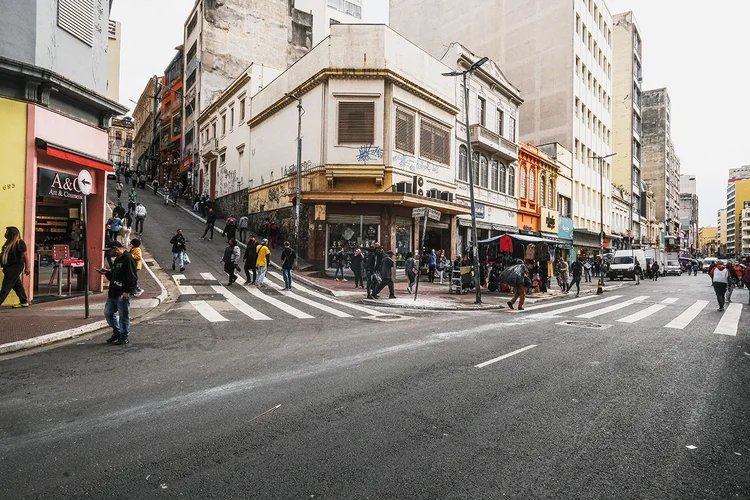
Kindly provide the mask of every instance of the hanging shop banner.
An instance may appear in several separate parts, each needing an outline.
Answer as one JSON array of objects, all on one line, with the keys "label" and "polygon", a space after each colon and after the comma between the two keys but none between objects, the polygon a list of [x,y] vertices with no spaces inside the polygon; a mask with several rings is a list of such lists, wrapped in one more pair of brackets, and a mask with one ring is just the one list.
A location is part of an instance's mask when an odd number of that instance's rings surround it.
[{"label": "hanging shop banner", "polygon": [[568,240],[573,240],[574,223],[572,219],[562,217],[558,217],[558,238]]},{"label": "hanging shop banner", "polygon": [[59,172],[39,167],[38,171],[37,194],[40,196],[82,201],[83,196],[78,184],[78,176]]},{"label": "hanging shop banner", "polygon": [[557,210],[552,210],[545,208],[541,208],[541,231],[556,234],[558,233],[558,220],[559,218]]}]

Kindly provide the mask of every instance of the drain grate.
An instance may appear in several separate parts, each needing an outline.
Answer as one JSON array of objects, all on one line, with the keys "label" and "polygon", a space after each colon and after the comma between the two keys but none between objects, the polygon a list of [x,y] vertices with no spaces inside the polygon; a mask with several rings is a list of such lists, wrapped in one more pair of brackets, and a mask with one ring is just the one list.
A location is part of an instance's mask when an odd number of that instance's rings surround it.
[{"label": "drain grate", "polygon": [[557,323],[557,325],[570,326],[579,328],[594,329],[606,329],[611,327],[613,325],[607,324],[602,324],[593,322],[585,321],[578,321],[570,320]]},{"label": "drain grate", "polygon": [[389,322],[401,321],[405,320],[410,319],[409,317],[396,315],[383,315],[379,316],[368,316],[361,318],[364,319],[376,321]]}]

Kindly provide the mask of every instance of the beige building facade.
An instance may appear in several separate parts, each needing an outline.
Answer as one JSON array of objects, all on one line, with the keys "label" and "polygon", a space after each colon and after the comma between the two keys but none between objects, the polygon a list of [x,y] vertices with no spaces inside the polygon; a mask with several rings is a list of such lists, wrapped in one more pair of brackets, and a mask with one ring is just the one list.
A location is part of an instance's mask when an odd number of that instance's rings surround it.
[{"label": "beige building facade", "polygon": [[149,171],[151,166],[155,166],[158,159],[158,155],[154,141],[154,134],[155,114],[158,108],[157,93],[158,77],[154,76],[148,82],[144,88],[132,113],[134,122],[133,160],[136,171]]}]

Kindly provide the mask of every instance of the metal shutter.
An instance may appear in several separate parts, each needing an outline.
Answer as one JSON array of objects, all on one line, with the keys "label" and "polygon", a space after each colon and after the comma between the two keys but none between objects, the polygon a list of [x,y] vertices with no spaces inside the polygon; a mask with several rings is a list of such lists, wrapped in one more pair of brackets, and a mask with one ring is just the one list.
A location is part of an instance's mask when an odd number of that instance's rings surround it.
[{"label": "metal shutter", "polygon": [[90,46],[93,46],[94,38],[95,0],[58,0],[58,26],[77,38]]},{"label": "metal shutter", "polygon": [[413,154],[415,151],[415,147],[414,143],[415,139],[415,119],[414,114],[401,109],[397,109],[396,116],[396,129],[395,146],[399,150]]},{"label": "metal shutter", "polygon": [[338,142],[341,144],[348,143],[363,145],[369,145],[375,142],[375,102],[339,102]]},{"label": "metal shutter", "polygon": [[420,132],[420,156],[446,165],[450,165],[450,133],[448,129],[430,120],[422,118]]},{"label": "metal shutter", "polygon": [[328,214],[326,218],[326,222],[330,224],[359,224],[361,220],[363,224],[373,225],[371,224],[380,224],[381,222],[380,216],[365,216],[349,215],[344,215]]}]

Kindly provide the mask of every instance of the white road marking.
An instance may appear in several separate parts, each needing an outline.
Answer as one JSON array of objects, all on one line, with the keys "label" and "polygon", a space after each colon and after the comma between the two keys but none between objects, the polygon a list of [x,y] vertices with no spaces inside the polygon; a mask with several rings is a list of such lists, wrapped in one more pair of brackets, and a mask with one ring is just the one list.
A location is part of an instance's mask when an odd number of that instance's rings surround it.
[{"label": "white road marking", "polygon": [[263,314],[250,306],[235,295],[222,285],[213,285],[212,288],[218,293],[224,296],[227,300],[227,302],[244,314],[254,320],[271,320],[271,318]]},{"label": "white road marking", "polygon": [[623,296],[617,295],[612,296],[608,297],[595,301],[562,308],[554,311],[540,313],[540,315],[551,316],[556,316],[568,312],[579,309],[612,301],[622,297]]},{"label": "white road marking", "polygon": [[224,317],[218,312],[214,309],[205,301],[191,301],[190,304],[206,319],[210,322],[226,322],[229,320]]},{"label": "white road marking", "polygon": [[647,308],[618,320],[618,322],[629,323],[634,323],[640,320],[652,315],[667,307],[664,305],[657,304],[647,307]]},{"label": "white road marking", "polygon": [[683,329],[692,322],[709,303],[709,301],[702,300],[698,300],[689,307],[681,314],[664,327],[669,328],[682,330]]},{"label": "white road marking", "polygon": [[587,295],[589,296],[580,297],[562,301],[554,301],[554,302],[526,307],[524,307],[525,311],[530,311],[535,310],[552,307],[560,305],[568,304],[582,301],[590,299],[596,297],[595,295]]},{"label": "white road marking", "polygon": [[[340,318],[351,318],[351,315],[338,310],[323,304],[320,304],[306,297],[302,297],[291,291],[284,291],[283,294],[285,296],[303,303],[333,315]],[[265,283],[277,290],[282,290],[282,287],[278,285],[271,280],[266,280]]]},{"label": "white road marking", "polygon": [[482,368],[484,367],[502,360],[520,353],[535,347],[538,345],[530,345],[525,347],[509,353],[487,361],[474,366],[477,368]]},{"label": "white road marking", "polygon": [[672,304],[676,303],[679,299],[680,298],[669,297],[660,302],[663,304]]},{"label": "white road marking", "polygon": [[250,294],[278,308],[299,319],[312,319],[314,317],[281,301],[262,292],[253,286],[250,286],[245,288]]},{"label": "white road marking", "polygon": [[[355,310],[366,313],[371,316],[383,316],[385,313],[359,305],[343,301],[340,301],[332,297],[326,296],[320,293],[314,291],[304,286],[301,286],[297,284],[293,284],[294,290],[303,292],[309,295],[311,295],[318,299],[330,302]],[[283,278],[278,272],[268,272],[266,276],[271,276],[283,282]]]},{"label": "white road marking", "polygon": [[733,303],[728,306],[714,332],[714,334],[718,334],[736,336],[743,305],[739,303]]},{"label": "white road marking", "polygon": [[180,285],[181,280],[185,280],[187,278],[183,275],[173,275],[172,277],[176,284],[181,295],[192,295],[196,294],[195,289],[191,286],[184,286]]},{"label": "white road marking", "polygon": [[210,273],[200,273],[200,276],[205,280],[216,280],[216,278]]},{"label": "white road marking", "polygon": [[577,316],[577,317],[582,318],[589,319],[603,315],[617,310],[622,309],[631,305],[642,302],[650,296],[639,296],[621,303],[610,306],[594,311]]}]

